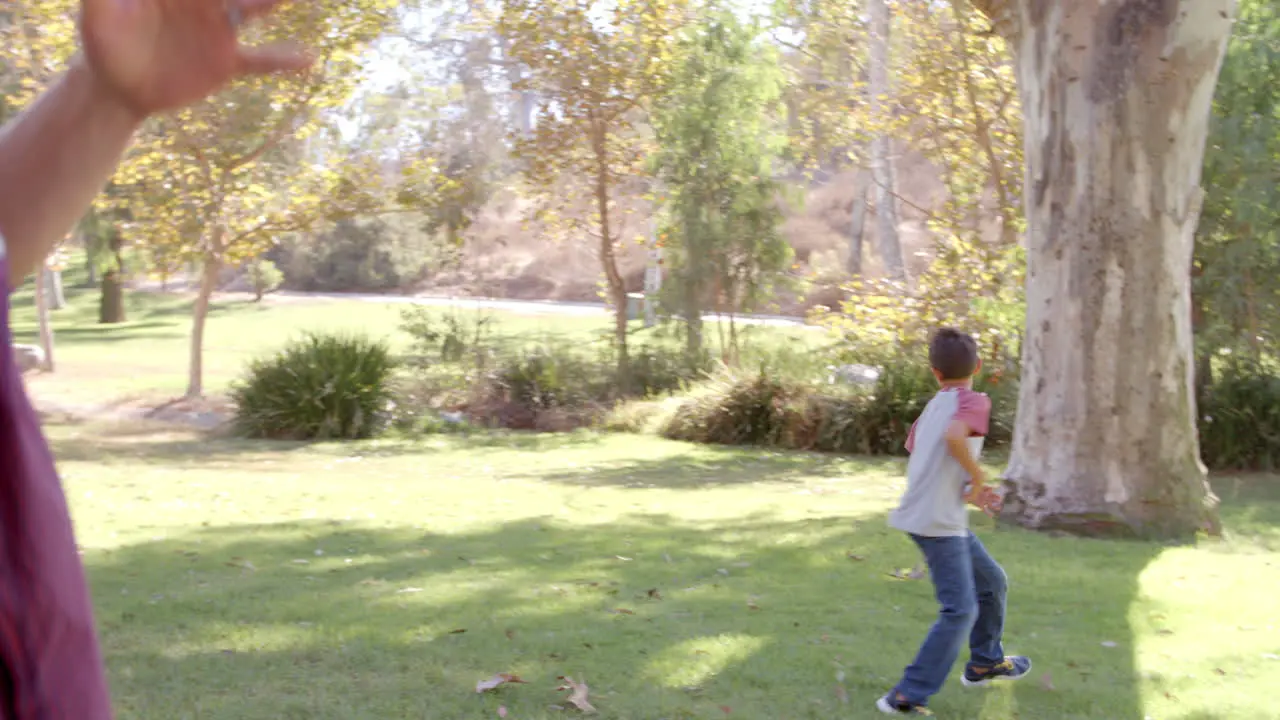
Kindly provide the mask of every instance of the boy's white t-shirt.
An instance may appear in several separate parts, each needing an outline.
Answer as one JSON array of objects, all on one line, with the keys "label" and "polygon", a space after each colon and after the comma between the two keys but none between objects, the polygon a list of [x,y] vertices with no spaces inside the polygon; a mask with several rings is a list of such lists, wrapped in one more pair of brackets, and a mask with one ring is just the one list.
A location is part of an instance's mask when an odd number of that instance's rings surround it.
[{"label": "boy's white t-shirt", "polygon": [[967,473],[949,453],[945,437],[948,428],[955,419],[968,424],[972,434],[968,442],[975,459],[979,457],[988,431],[991,403],[987,396],[967,388],[948,388],[940,391],[927,405],[913,426],[907,440],[907,448],[910,454],[907,470],[907,487],[898,507],[888,516],[891,527],[913,534],[932,537],[961,536],[968,534],[968,514],[964,499],[965,487],[970,479]]}]

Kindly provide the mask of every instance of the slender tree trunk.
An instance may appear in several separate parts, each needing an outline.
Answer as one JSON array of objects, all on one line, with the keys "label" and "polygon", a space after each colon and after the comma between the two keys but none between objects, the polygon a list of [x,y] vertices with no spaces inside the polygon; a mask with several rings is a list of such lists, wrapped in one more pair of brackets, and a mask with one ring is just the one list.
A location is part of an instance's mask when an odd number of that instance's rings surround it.
[{"label": "slender tree trunk", "polygon": [[123,283],[119,271],[114,268],[105,271],[101,283],[99,324],[114,324],[126,322],[126,312],[123,294]]},{"label": "slender tree trunk", "polygon": [[203,396],[203,350],[204,332],[212,295],[216,288],[221,265],[215,254],[210,254],[205,257],[202,268],[201,281],[193,311],[189,364],[189,373],[186,399],[195,399]]},{"label": "slender tree trunk", "polygon": [[606,128],[598,121],[593,134],[592,143],[596,164],[595,191],[600,232],[600,258],[615,311],[615,344],[618,355],[618,369],[620,389],[623,393],[629,392],[630,379],[627,341],[628,329],[626,288],[617,265],[609,203],[612,180],[609,167]]},{"label": "slender tree trunk", "polygon": [[975,140],[982,151],[988,166],[988,177],[995,194],[1000,222],[1001,243],[1005,246],[1012,246],[1017,243],[1016,210],[1011,199],[1004,168],[996,154],[991,135],[991,127],[996,118],[987,117],[979,100],[968,45],[968,10],[965,2],[953,2],[952,6],[957,23],[958,38],[956,44],[960,51],[961,71],[965,93],[975,130]]},{"label": "slender tree trunk", "polygon": [[44,356],[41,370],[47,372],[53,372],[55,368],[54,351],[54,335],[50,317],[50,306],[47,269],[42,266],[36,273],[36,288],[35,297],[40,343]]},{"label": "slender tree trunk", "polygon": [[65,308],[66,303],[61,271],[45,267],[43,272],[45,276],[45,287],[49,297],[48,298],[50,309],[55,311]]},{"label": "slender tree trunk", "polygon": [[696,367],[700,364],[705,352],[705,340],[703,314],[707,291],[706,287],[708,275],[706,254],[701,247],[691,246],[691,223],[685,222],[680,231],[684,236],[685,249],[681,283],[683,299],[683,311],[686,327],[686,355],[691,367]]},{"label": "slender tree trunk", "polygon": [[700,300],[696,297],[697,289],[691,284],[686,284],[685,288],[686,352],[688,361],[691,366],[697,366],[703,357],[704,339],[704,332]]},{"label": "slender tree trunk", "polygon": [[522,87],[524,83],[524,67],[510,56],[508,38],[498,33],[495,39],[504,63],[504,69],[508,85],[508,107],[518,137],[525,138],[531,134],[533,126],[533,115],[537,99],[532,92]]},{"label": "slender tree trunk", "polygon": [[[879,250],[889,277],[903,284],[908,280],[899,238],[894,175],[891,157],[892,152],[891,137],[881,128],[871,142],[871,163],[875,189]],[[868,4],[870,55],[868,88],[871,113],[878,123],[887,124],[891,117],[888,59],[891,18],[887,0],[870,0]]]},{"label": "slender tree trunk", "polygon": [[1018,417],[1006,480],[1005,518],[1033,528],[1059,528],[1091,534],[1182,536],[1217,528],[1215,505],[1199,456],[1193,376],[1190,279],[1193,240],[1202,194],[1198,185],[1214,86],[1232,24],[1233,0],[1077,2],[1046,3],[1021,0],[1019,67],[1025,122],[1028,237],[1027,322]]},{"label": "slender tree trunk", "polygon": [[648,225],[647,260],[644,278],[644,328],[653,328],[657,323],[656,303],[662,288],[662,248],[660,244],[657,229],[657,203],[655,202],[651,212]]},{"label": "slender tree trunk", "polygon": [[85,267],[87,278],[87,282],[89,286],[95,286],[98,282],[97,273],[98,269],[97,264],[97,259],[94,255],[88,248],[86,242],[85,261]]},{"label": "slender tree trunk", "polygon": [[854,181],[854,195],[851,211],[851,221],[849,230],[848,253],[846,260],[846,270],[853,275],[861,275],[863,271],[863,249],[869,185],[870,185],[868,172],[860,171]]},{"label": "slender tree trunk", "polygon": [[111,234],[108,241],[108,248],[112,255],[112,265],[104,272],[101,285],[99,324],[112,324],[126,322],[126,312],[123,293],[124,279],[123,239],[117,228],[113,227],[107,231]]}]

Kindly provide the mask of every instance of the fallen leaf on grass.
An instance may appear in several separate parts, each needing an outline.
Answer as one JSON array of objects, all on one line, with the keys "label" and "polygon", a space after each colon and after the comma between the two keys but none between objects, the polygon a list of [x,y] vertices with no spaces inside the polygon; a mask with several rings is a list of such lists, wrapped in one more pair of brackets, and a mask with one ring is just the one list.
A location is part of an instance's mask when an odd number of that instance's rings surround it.
[{"label": "fallen leaf on grass", "polygon": [[1161,629],[1157,631],[1157,635],[1166,636],[1170,636],[1174,634],[1173,630],[1165,629]]},{"label": "fallen leaf on grass", "polygon": [[1215,668],[1214,671],[1217,675],[1222,676],[1223,676],[1227,675],[1226,671],[1220,668]]},{"label": "fallen leaf on grass", "polygon": [[506,684],[526,684],[525,680],[521,679],[518,675],[509,673],[499,673],[488,679],[478,682],[476,686],[476,691],[478,694],[494,690]]},{"label": "fallen leaf on grass", "polygon": [[1047,691],[1052,691],[1056,690],[1050,672],[1045,672],[1040,680],[1040,684],[1043,689]]},{"label": "fallen leaf on grass", "polygon": [[852,552],[847,552],[847,558],[851,560],[860,562],[866,560],[865,556],[856,554]]},{"label": "fallen leaf on grass", "polygon": [[459,634],[466,633],[468,629],[462,628],[458,628],[450,631],[449,630],[449,634]]},{"label": "fallen leaf on grass", "polygon": [[570,696],[565,700],[570,704],[585,713],[593,713],[597,711],[588,700],[588,687],[585,681],[581,682],[577,682],[569,676],[562,676],[558,679],[563,680],[563,684],[556,689],[559,691],[570,691]]},{"label": "fallen leaf on grass", "polygon": [[732,707],[725,705],[720,705],[719,708],[725,715],[730,715],[732,712]]},{"label": "fallen leaf on grass", "polygon": [[750,610],[755,611],[760,611],[760,606],[755,602],[748,602],[746,607]]},{"label": "fallen leaf on grass", "polygon": [[1105,641],[1101,642],[1102,647],[1113,648],[1118,647],[1118,643],[1114,641]]},{"label": "fallen leaf on grass", "polygon": [[407,587],[401,589],[397,591],[397,594],[409,594],[423,592],[423,588],[413,587]]},{"label": "fallen leaf on grass", "polygon": [[630,615],[635,615],[634,611],[626,608],[616,608],[608,611],[613,614]]},{"label": "fallen leaf on grass", "polygon": [[498,716],[501,718],[507,718],[508,712],[505,706],[499,706],[498,711]]}]

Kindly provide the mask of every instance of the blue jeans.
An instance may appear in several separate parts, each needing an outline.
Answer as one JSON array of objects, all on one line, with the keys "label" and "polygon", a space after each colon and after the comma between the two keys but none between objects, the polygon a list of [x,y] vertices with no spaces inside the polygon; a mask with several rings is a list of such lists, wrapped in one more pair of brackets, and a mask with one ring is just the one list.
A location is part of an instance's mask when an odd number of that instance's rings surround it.
[{"label": "blue jeans", "polygon": [[1002,640],[1005,613],[1007,582],[1005,572],[992,558],[978,538],[971,532],[966,536],[937,537],[911,536],[925,556],[940,608],[938,618],[931,628],[914,661],[907,668],[895,691],[912,703],[924,704],[941,689],[954,664],[967,636],[970,652],[969,666],[992,666],[1004,660]]}]

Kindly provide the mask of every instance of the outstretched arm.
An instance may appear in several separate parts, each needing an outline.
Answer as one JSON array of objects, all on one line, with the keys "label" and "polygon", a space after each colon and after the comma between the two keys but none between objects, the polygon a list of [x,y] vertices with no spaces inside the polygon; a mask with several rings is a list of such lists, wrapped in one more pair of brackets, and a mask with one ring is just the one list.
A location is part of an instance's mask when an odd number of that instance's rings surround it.
[{"label": "outstretched arm", "polygon": [[148,115],[197,102],[238,76],[306,69],[311,58],[291,46],[244,47],[236,40],[239,22],[268,13],[280,0],[82,0],[80,29],[83,51],[58,81],[0,133],[0,232],[6,240],[11,280],[14,285],[29,273],[81,216],[112,173],[133,133]]},{"label": "outstretched arm", "polygon": [[97,80],[87,63],[78,58],[64,76],[0,132],[0,232],[7,248],[10,288],[18,285],[78,221],[111,174],[141,119]]}]

